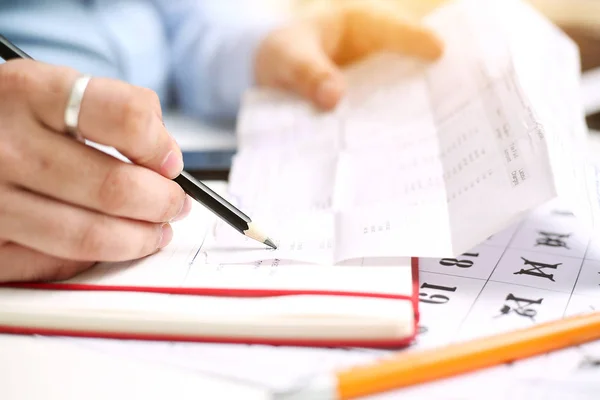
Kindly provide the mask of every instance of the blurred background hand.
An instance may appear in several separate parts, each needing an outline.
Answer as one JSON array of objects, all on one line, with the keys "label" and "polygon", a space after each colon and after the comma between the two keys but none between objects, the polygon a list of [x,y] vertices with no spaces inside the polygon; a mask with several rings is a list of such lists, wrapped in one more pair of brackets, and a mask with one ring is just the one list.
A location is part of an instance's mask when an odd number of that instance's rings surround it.
[{"label": "blurred background hand", "polygon": [[[321,10],[294,24],[271,34],[262,44],[256,64],[256,77],[259,84],[292,90],[297,93],[307,96],[317,104],[327,108],[333,107],[343,93],[344,83],[337,68],[351,59],[357,59],[381,49],[396,51],[430,60],[436,58],[443,45],[417,21],[448,1],[446,0],[362,0],[358,1],[344,0],[261,0],[270,7],[296,15],[304,9],[317,7]],[[579,45],[583,71],[600,67],[600,2],[596,0],[527,0],[530,4],[565,31]],[[330,76],[333,84],[326,86],[322,83]],[[319,91],[319,84],[323,84],[323,90]]]},{"label": "blurred background hand", "polygon": [[332,109],[343,96],[345,89],[340,67],[359,60],[379,51],[390,51],[430,61],[438,58],[443,53],[443,42],[428,29],[415,20],[409,18],[390,2],[357,2],[348,1],[313,9],[297,19],[292,23],[274,31],[265,38],[258,49],[255,61],[255,77],[258,85],[278,88],[294,92],[306,98],[322,109]]}]

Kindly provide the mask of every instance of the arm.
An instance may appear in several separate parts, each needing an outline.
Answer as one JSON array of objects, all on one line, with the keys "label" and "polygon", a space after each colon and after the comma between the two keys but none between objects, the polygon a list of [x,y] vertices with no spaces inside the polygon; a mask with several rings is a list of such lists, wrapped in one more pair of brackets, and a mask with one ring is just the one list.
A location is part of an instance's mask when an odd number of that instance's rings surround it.
[{"label": "arm", "polygon": [[115,78],[122,78],[122,73],[117,59],[105,38],[97,28],[98,22],[95,15],[89,12],[83,2],[38,2],[34,5],[28,2],[14,0],[0,1],[0,32],[24,50],[35,59],[53,64],[69,66],[82,72],[94,75]]},{"label": "arm", "polygon": [[152,0],[163,16],[171,46],[170,52],[172,76],[180,107],[186,114],[204,118],[217,119],[233,119],[238,111],[242,92],[254,84],[254,58],[255,50],[266,34],[278,25],[279,19],[266,13],[258,1],[220,0]]}]

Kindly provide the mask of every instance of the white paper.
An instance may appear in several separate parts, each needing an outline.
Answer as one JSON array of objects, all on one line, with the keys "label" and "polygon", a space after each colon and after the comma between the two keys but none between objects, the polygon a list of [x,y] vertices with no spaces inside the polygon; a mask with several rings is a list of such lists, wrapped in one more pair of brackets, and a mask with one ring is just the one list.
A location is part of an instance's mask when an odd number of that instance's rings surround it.
[{"label": "white paper", "polygon": [[[409,256],[435,257],[457,255],[483,242],[487,237],[519,221],[527,212],[555,197],[564,198],[581,217],[593,225],[600,214],[595,173],[588,166],[585,149],[586,129],[580,95],[578,52],[574,43],[521,1],[484,1],[462,0],[440,8],[425,20],[446,43],[443,58],[428,65],[393,54],[379,54],[346,70],[348,94],[334,112],[322,113],[297,97],[269,90],[253,90],[246,95],[238,127],[239,148],[230,179],[230,193],[235,202],[263,224],[280,248],[274,251],[249,249],[251,242],[219,228],[207,256],[214,261],[238,262],[271,257],[332,264],[351,258]],[[221,252],[221,245],[247,246],[247,251]]]}]

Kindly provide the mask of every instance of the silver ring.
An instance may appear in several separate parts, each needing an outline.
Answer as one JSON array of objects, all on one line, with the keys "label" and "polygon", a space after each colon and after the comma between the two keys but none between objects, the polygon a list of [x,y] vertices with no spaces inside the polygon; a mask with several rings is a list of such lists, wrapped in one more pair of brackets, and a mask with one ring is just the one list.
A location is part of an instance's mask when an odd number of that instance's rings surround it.
[{"label": "silver ring", "polygon": [[78,123],[80,110],[83,97],[88,84],[91,78],[89,75],[84,75],[77,78],[72,87],[64,115],[64,120],[68,134],[77,140],[84,140],[78,131]]}]

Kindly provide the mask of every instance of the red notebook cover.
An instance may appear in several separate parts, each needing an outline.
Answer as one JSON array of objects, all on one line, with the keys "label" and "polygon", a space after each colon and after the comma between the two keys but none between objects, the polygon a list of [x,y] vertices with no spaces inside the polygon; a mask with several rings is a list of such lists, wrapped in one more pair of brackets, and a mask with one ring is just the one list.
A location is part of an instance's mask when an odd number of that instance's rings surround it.
[{"label": "red notebook cover", "polygon": [[398,339],[367,340],[351,339],[328,340],[299,338],[295,339],[281,339],[237,338],[178,335],[152,334],[136,334],[116,332],[93,332],[72,330],[19,327],[0,325],[0,333],[19,334],[34,334],[52,336],[65,336],[144,340],[202,342],[254,344],[321,347],[378,347],[383,348],[408,346],[413,342],[418,332],[418,324],[420,319],[419,308],[419,277],[418,258],[412,257],[411,262],[412,284],[412,296],[374,293],[331,291],[287,290],[221,289],[194,287],[195,288],[140,286],[121,286],[69,283],[14,283],[0,284],[1,287],[47,290],[98,291],[112,291],[145,292],[182,295],[241,297],[264,297],[294,295],[320,295],[366,297],[406,300],[411,302],[414,315],[414,325],[413,334],[404,338]]}]

